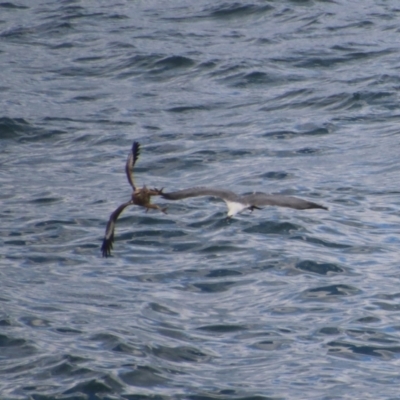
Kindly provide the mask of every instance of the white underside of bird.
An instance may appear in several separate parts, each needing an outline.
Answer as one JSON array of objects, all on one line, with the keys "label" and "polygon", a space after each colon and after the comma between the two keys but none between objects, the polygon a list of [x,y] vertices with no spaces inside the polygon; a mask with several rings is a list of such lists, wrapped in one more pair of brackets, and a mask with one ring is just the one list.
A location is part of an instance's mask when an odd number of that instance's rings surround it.
[{"label": "white underside of bird", "polygon": [[228,209],[227,216],[228,217],[230,218],[237,214],[241,213],[242,212],[250,207],[250,205],[241,203],[240,202],[224,200],[226,204]]}]

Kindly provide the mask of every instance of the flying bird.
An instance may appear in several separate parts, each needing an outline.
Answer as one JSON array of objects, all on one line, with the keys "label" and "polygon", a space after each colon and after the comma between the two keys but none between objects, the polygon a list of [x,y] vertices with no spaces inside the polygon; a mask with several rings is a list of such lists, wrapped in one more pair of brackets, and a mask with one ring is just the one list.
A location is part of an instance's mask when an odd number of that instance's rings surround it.
[{"label": "flying bird", "polygon": [[264,206],[274,206],[287,207],[300,210],[311,209],[326,209],[328,208],[316,203],[301,199],[292,196],[268,194],[260,192],[256,192],[252,194],[244,195],[238,195],[231,191],[222,189],[206,187],[194,187],[174,192],[166,193],[161,192],[161,196],[165,199],[170,200],[179,200],[193,197],[206,196],[220,198],[227,204],[228,210],[227,217],[230,218],[239,213],[247,209],[251,211],[255,209],[260,209]]},{"label": "flying bird", "polygon": [[162,208],[155,204],[151,204],[151,197],[161,195],[162,193],[162,189],[149,189],[145,186],[139,188],[135,186],[133,172],[133,168],[140,154],[140,144],[135,141],[129,154],[126,162],[125,169],[128,181],[132,188],[133,192],[129,201],[120,205],[110,216],[106,229],[105,234],[101,248],[103,258],[111,255],[111,251],[113,247],[115,226],[117,219],[124,209],[130,205],[137,205],[146,208],[146,212],[150,209],[157,209],[165,213],[166,213],[166,208]]}]

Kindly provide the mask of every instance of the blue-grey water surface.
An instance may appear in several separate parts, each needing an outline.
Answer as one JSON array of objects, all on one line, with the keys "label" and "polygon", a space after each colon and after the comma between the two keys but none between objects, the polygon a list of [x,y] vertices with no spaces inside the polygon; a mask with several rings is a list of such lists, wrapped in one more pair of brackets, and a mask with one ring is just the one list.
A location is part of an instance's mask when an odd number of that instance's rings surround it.
[{"label": "blue-grey water surface", "polygon": [[[243,399],[400,399],[400,193],[399,186],[400,152],[400,6],[397,0],[168,1],[13,0],[0,3],[0,399],[59,399],[164,399],[218,400]],[[258,191],[295,195],[327,206],[330,211],[271,208],[244,213],[227,222],[224,202],[201,197],[168,204],[168,214],[136,207],[127,208],[118,221],[112,258],[101,259],[100,246],[109,214],[132,195],[123,168],[134,139],[143,147],[135,171],[136,184],[172,191],[199,184],[227,188],[239,193]],[[155,197],[153,202],[165,206],[168,201]]]}]

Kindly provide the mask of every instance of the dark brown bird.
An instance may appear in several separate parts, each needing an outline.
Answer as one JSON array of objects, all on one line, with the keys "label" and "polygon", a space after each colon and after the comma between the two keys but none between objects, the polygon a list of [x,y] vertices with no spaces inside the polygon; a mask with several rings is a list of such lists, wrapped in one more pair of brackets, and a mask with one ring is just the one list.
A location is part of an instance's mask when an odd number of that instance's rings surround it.
[{"label": "dark brown bird", "polygon": [[165,213],[167,209],[151,203],[151,197],[161,195],[162,193],[162,189],[148,189],[145,185],[141,188],[137,188],[134,183],[133,168],[140,154],[140,144],[135,141],[129,154],[126,162],[125,171],[129,182],[133,190],[133,192],[129,201],[120,205],[110,216],[106,229],[101,249],[103,258],[111,255],[111,251],[113,247],[115,224],[119,216],[126,207],[130,205],[137,205],[146,208],[146,212],[150,209],[157,209]]}]

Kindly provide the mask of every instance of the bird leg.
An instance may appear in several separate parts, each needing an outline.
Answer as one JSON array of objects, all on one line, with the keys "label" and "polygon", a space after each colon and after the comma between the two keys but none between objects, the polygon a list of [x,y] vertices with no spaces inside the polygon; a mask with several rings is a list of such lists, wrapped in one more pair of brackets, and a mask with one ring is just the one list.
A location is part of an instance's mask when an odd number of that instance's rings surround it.
[{"label": "bird leg", "polygon": [[161,211],[165,214],[167,214],[167,207],[163,208],[162,209],[159,205],[153,204],[147,204],[146,208],[146,212],[148,212],[149,209],[157,209]]}]

